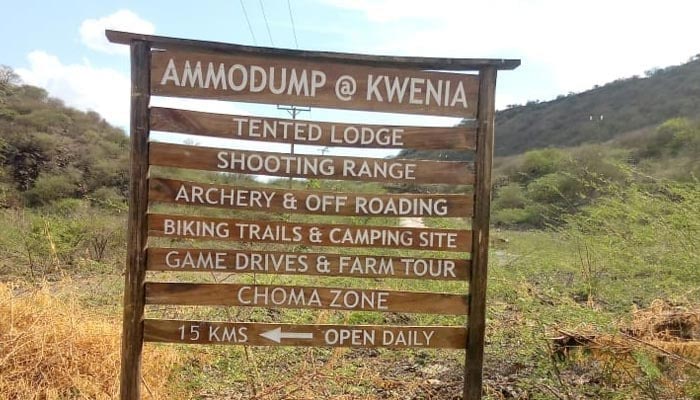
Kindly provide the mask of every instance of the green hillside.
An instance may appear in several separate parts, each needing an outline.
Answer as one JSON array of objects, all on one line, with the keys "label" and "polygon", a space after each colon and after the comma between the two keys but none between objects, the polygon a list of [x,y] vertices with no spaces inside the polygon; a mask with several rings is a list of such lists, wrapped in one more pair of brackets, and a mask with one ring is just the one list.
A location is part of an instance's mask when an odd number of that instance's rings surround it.
[{"label": "green hillside", "polygon": [[497,116],[497,141],[495,149],[498,155],[518,154],[533,148],[574,146],[579,144],[604,142],[620,134],[663,122],[674,117],[697,117],[700,112],[700,59],[696,58],[685,64],[648,72],[645,78],[635,77],[616,81],[583,93],[560,97],[552,101],[539,103],[533,102],[499,112]]},{"label": "green hillside", "polygon": [[107,202],[120,201],[127,189],[128,181],[128,138],[123,131],[110,125],[96,112],[84,112],[65,106],[61,100],[49,97],[44,89],[28,85],[21,85],[18,78],[9,68],[0,66],[0,158],[0,208],[25,204],[31,206],[42,205],[61,198],[88,198],[97,202]]},{"label": "green hillside", "polygon": [[[637,77],[623,79],[577,94],[563,95],[554,100],[545,102],[533,101],[497,112],[495,153],[498,157],[519,154],[532,149],[551,147],[569,147],[587,143],[601,143],[625,133],[649,127],[653,128],[671,118],[684,117],[695,119],[700,115],[700,59],[696,56],[686,64],[648,71],[645,78]],[[464,153],[406,150],[400,157],[430,159],[459,159],[465,157]]]}]

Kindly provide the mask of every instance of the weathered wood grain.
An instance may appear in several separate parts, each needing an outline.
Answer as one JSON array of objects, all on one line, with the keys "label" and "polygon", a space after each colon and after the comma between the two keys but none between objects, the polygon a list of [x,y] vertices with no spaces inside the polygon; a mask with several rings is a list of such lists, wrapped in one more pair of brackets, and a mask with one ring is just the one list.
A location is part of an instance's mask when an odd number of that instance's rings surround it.
[{"label": "weathered wood grain", "polygon": [[147,225],[146,220],[148,188],[147,189],[148,159],[149,116],[148,110],[149,100],[150,46],[142,41],[136,41],[131,44],[131,80],[130,156],[129,211],[128,210],[127,255],[125,274],[125,285],[123,301],[123,326],[121,354],[120,395],[121,400],[136,400],[140,399],[141,373],[141,359],[143,343],[144,281],[146,267],[145,248],[147,241]]},{"label": "weathered wood grain", "polygon": [[452,71],[465,70],[475,71],[487,66],[491,66],[497,69],[514,69],[520,65],[520,59],[507,59],[459,58],[425,57],[391,56],[319,51],[297,50],[267,47],[249,46],[227,43],[177,38],[126,32],[111,30],[106,30],[106,36],[110,42],[128,45],[132,40],[141,40],[150,42],[157,48],[185,49],[195,51],[207,51],[228,54],[241,54],[270,55],[285,58],[340,62],[351,64],[399,68],[416,68],[430,70],[448,70]]},{"label": "weathered wood grain", "polygon": [[452,280],[463,281],[468,280],[470,260],[460,259],[448,259],[417,257],[399,257],[368,255],[352,255],[263,251],[211,249],[177,248],[149,248],[147,252],[147,270],[152,271],[247,273],[332,276],[339,276],[361,278],[384,278],[444,280]]},{"label": "weathered wood grain", "polygon": [[269,285],[183,283],[146,282],[146,304],[259,307],[366,311],[420,313],[448,315],[466,315],[468,310],[468,295],[462,295],[438,293],[409,292],[373,289],[363,289]]},{"label": "weathered wood grain", "polygon": [[145,319],[144,324],[144,336],[146,341],[171,343],[260,346],[303,346],[369,348],[437,348],[464,349],[466,331],[465,327],[435,326],[346,325],[314,324],[290,324],[239,322],[224,322]]},{"label": "weathered wood grain", "polygon": [[284,104],[343,109],[464,117],[474,117],[476,113],[478,86],[477,75],[404,69],[359,66],[327,61],[311,61],[280,58],[269,55],[227,55],[203,52],[169,51],[152,52],[151,92],[155,95],[276,104]]},{"label": "weathered wood grain", "polygon": [[418,160],[386,159],[329,156],[293,155],[282,153],[259,152],[152,142],[150,146],[150,165],[234,173],[317,179],[328,179],[382,182],[428,184],[473,184],[474,175],[471,171],[473,164],[469,162],[442,162]]},{"label": "weathered wood grain", "polygon": [[148,232],[149,236],[261,243],[269,243],[297,245],[346,247],[388,248],[467,252],[471,250],[472,239],[471,230],[415,228],[376,226],[364,226],[332,224],[288,223],[276,221],[258,221],[178,215],[148,214]]},{"label": "weathered wood grain", "polygon": [[466,124],[456,127],[428,127],[337,123],[220,114],[154,107],[151,111],[150,119],[152,130],[234,139],[335,147],[349,147],[395,149],[475,149],[475,127],[471,124]]},{"label": "weathered wood grain", "polygon": [[481,400],[483,377],[483,368],[486,308],[486,299],[488,260],[489,230],[491,193],[491,177],[494,143],[495,97],[496,77],[496,70],[492,68],[485,68],[480,73],[481,80],[478,112],[479,124],[477,134],[476,168],[477,180],[475,186],[475,202],[472,226],[474,234],[472,238],[474,251],[472,255],[470,290],[470,312],[468,328],[467,345],[465,368],[465,382],[463,396],[465,400]]},{"label": "weathered wood grain", "polygon": [[[247,211],[259,211],[302,214],[350,216],[442,217],[460,217],[471,216],[473,209],[473,195],[432,194],[378,194],[296,190],[270,187],[266,188],[201,183],[154,177],[149,180],[149,201]],[[290,198],[294,203],[293,207],[289,202]]]}]

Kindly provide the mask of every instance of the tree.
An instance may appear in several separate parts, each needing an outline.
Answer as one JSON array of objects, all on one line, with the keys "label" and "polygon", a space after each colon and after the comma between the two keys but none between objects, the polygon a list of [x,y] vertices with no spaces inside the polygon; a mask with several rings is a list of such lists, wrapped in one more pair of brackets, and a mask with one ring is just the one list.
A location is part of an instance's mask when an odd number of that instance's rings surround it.
[{"label": "tree", "polygon": [[13,90],[21,81],[19,75],[17,75],[11,67],[4,65],[0,65],[0,104],[4,103],[6,98],[12,94]]}]

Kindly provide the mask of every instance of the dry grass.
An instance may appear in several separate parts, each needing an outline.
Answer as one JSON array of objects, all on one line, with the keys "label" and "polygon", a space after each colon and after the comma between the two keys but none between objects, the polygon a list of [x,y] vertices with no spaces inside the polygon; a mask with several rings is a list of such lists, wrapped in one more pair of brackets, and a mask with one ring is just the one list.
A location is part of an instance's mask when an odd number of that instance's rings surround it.
[{"label": "dry grass", "polygon": [[[18,294],[9,286],[0,284],[0,371],[0,398],[9,400],[42,399],[117,399],[119,388],[120,328],[119,319],[108,320],[87,311],[72,301],[64,301],[51,294],[47,288]],[[173,348],[157,347],[146,351],[143,367],[144,399],[176,398],[178,394],[169,389],[168,380],[174,365],[178,365],[178,356]]]},{"label": "dry grass", "polygon": [[650,308],[633,310],[633,320],[629,330],[631,335],[638,337],[666,341],[700,341],[700,308],[692,308],[688,307],[672,306],[666,303],[662,300],[657,299],[651,303]]},{"label": "dry grass", "polygon": [[631,323],[627,326],[621,326],[618,334],[611,335],[598,333],[593,329],[572,332],[557,328],[558,333],[563,335],[553,339],[558,349],[564,351],[569,347],[575,347],[584,346],[590,349],[617,349],[624,353],[628,353],[633,349],[642,345],[655,350],[686,358],[690,361],[700,361],[700,308],[694,308],[671,306],[661,300],[654,300],[649,308],[633,310]]}]

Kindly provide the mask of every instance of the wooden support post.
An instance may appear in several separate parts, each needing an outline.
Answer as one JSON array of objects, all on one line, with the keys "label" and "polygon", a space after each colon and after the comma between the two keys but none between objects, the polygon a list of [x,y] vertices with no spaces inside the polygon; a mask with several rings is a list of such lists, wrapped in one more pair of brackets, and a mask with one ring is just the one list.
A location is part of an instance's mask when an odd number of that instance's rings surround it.
[{"label": "wooden support post", "polygon": [[486,299],[491,191],[491,169],[493,156],[494,136],[496,69],[491,66],[480,70],[480,78],[477,117],[478,123],[476,143],[475,176],[475,184],[474,188],[475,198],[474,214],[472,222],[472,254],[467,342],[464,389],[463,396],[464,400],[481,400],[485,325]]},{"label": "wooden support post", "polygon": [[131,43],[131,107],[130,140],[131,145],[130,160],[130,180],[128,226],[127,259],[125,278],[121,369],[120,386],[120,400],[136,400],[140,399],[141,360],[143,341],[143,323],[145,296],[144,282],[146,266],[146,258],[147,228],[146,219],[148,199],[148,156],[150,77],[150,43],[134,39]]}]

